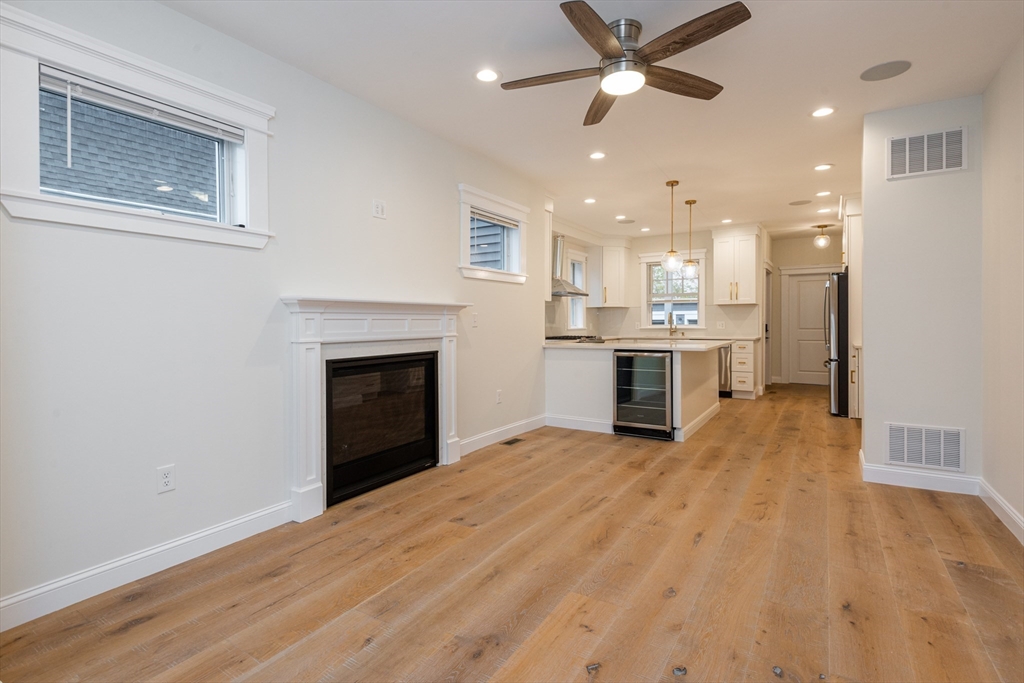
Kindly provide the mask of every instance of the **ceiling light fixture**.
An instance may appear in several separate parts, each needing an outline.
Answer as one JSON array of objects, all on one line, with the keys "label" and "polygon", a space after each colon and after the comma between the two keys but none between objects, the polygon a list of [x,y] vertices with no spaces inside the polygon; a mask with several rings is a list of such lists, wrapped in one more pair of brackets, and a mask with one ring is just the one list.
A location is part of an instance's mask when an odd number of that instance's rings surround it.
[{"label": "ceiling light fixture", "polygon": [[625,59],[608,64],[601,71],[601,90],[610,95],[619,96],[631,94],[643,87],[645,80],[646,65],[636,60]]},{"label": "ceiling light fixture", "polygon": [[814,170],[819,171],[824,171],[833,168],[833,164],[820,164],[816,166],[815,165]]},{"label": "ceiling light fixture", "polygon": [[619,215],[614,218],[617,220],[617,221],[626,219],[626,216],[624,215]]},{"label": "ceiling light fixture", "polygon": [[816,196],[821,197],[832,195],[830,191],[824,191],[816,193]]},{"label": "ceiling light fixture", "polygon": [[834,109],[827,107],[823,107],[814,111],[812,114],[813,117],[824,117],[829,115],[833,113]]},{"label": "ceiling light fixture", "polygon": [[640,229],[641,232],[646,232],[650,231],[650,229],[649,227],[645,227]]},{"label": "ceiling light fixture", "polygon": [[588,204],[592,204],[596,202],[596,199],[592,198],[588,198],[584,200],[584,203]]},{"label": "ceiling light fixture", "polygon": [[732,222],[732,219],[723,219],[721,222],[724,224],[728,224]]},{"label": "ceiling light fixture", "polygon": [[476,73],[476,78],[481,81],[486,82],[492,82],[496,80],[500,77],[499,73],[491,69],[484,69]]},{"label": "ceiling light fixture", "polygon": [[833,210],[829,208],[823,208],[825,209],[820,209],[816,212],[824,214],[825,213],[829,213]]},{"label": "ceiling light fixture", "polygon": [[831,241],[829,236],[824,234],[824,230],[828,227],[830,227],[830,224],[822,224],[814,226],[814,227],[821,230],[821,233],[813,238],[813,243],[816,248],[823,249],[827,248],[830,244]]},{"label": "ceiling light fixture", "polygon": [[699,267],[698,262],[692,259],[692,209],[697,200],[689,199],[684,202],[689,208],[689,231],[688,258],[683,264],[681,271],[683,278],[690,279],[694,279],[698,277],[698,273]]},{"label": "ceiling light fixture", "polygon": [[605,153],[599,151],[595,151],[589,155],[590,158],[596,160],[605,158]]},{"label": "ceiling light fixture", "polygon": [[663,256],[661,260],[661,264],[664,270],[669,273],[676,273],[681,271],[684,265],[683,261],[679,253],[674,250],[674,188],[679,184],[677,180],[671,180],[666,182],[666,186],[670,187],[670,249]]}]

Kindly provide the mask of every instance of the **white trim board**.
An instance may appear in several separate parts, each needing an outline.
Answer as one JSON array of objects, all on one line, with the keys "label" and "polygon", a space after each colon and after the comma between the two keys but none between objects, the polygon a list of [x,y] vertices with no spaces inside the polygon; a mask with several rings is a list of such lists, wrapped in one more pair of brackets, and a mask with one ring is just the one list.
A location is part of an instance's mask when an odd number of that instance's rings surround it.
[{"label": "white trim board", "polygon": [[704,412],[681,430],[677,430],[682,432],[680,441],[684,441],[693,435],[716,415],[720,412],[721,408],[720,402],[716,402]]},{"label": "white trim board", "polygon": [[1023,545],[1024,543],[1024,516],[1012,508],[983,478],[956,473],[950,473],[898,466],[866,464],[863,450],[859,450],[859,456],[862,478],[866,482],[979,496]]},{"label": "white trim board", "polygon": [[609,434],[613,433],[613,425],[611,421],[548,414],[545,417],[546,425],[551,426],[575,430],[596,432]]},{"label": "white trim board", "polygon": [[288,500],[243,516],[122,557],[64,577],[0,598],[0,630],[6,630],[52,612],[242,540],[290,521],[292,502]]},{"label": "white trim board", "polygon": [[485,447],[542,427],[546,425],[546,418],[543,414],[507,425],[461,440],[461,455],[463,456]]}]

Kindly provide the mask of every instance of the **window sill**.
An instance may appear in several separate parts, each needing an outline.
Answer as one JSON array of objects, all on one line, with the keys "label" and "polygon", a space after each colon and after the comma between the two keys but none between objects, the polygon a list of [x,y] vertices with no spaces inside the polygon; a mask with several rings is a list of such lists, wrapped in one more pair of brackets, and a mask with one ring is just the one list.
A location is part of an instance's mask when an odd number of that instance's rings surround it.
[{"label": "window sill", "polygon": [[100,229],[134,233],[257,249],[262,249],[274,234],[212,222],[96,203],[15,190],[5,189],[0,191],[0,203],[13,218],[55,224],[80,226]]},{"label": "window sill", "polygon": [[471,266],[460,266],[459,268],[463,277],[477,279],[520,284],[524,284],[527,278],[526,274],[508,272],[494,269]]},{"label": "window sill", "polygon": [[[684,332],[692,330],[706,330],[707,326],[691,326],[677,326],[676,329]],[[642,326],[639,329],[650,330],[661,330],[668,331],[669,327],[661,325],[658,326],[650,325]]]}]

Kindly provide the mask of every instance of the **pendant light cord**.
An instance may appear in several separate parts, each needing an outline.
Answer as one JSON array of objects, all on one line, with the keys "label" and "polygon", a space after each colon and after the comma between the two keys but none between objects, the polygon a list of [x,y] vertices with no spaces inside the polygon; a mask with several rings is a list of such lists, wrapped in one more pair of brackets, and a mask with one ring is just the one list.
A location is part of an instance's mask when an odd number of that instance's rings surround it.
[{"label": "pendant light cord", "polygon": [[674,185],[670,185],[670,190],[670,238],[670,251],[674,251]]},{"label": "pendant light cord", "polygon": [[692,262],[692,213],[693,205],[691,202],[689,205],[689,226],[688,249],[688,260]]}]

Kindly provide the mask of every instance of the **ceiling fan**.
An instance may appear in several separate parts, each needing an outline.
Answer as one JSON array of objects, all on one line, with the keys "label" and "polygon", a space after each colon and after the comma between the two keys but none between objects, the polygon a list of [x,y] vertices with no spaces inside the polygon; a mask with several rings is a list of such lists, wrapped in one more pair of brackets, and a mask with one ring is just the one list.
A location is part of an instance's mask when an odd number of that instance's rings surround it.
[{"label": "ceiling fan", "polygon": [[710,100],[722,91],[722,86],[706,79],[684,72],[654,65],[656,63],[715,37],[749,19],[752,15],[742,2],[734,2],[681,25],[640,47],[638,42],[642,27],[636,19],[619,19],[606,24],[584,0],[574,0],[560,4],[562,11],[577,31],[601,57],[600,66],[548,74],[502,83],[502,89],[509,90],[597,76],[601,78],[600,89],[590,105],[584,120],[584,126],[597,124],[605,117],[618,96],[635,92],[645,84],[678,95]]}]

